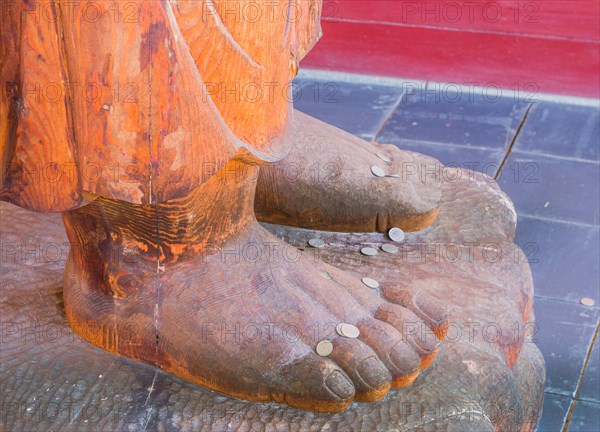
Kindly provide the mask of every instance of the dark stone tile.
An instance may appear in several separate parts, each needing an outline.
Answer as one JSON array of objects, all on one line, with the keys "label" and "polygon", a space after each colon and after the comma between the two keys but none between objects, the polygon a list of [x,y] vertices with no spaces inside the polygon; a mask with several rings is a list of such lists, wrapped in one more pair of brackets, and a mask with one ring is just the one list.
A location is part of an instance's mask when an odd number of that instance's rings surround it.
[{"label": "dark stone tile", "polygon": [[599,194],[600,174],[600,164],[593,162],[586,162],[528,154],[513,151],[507,160],[498,179],[502,188],[512,199],[519,213],[529,215],[595,225],[599,223],[600,217],[600,198]]},{"label": "dark stone tile", "polygon": [[600,405],[598,404],[578,401],[575,401],[575,406],[572,417],[571,417],[568,428],[568,432],[596,432],[600,431]]},{"label": "dark stone tile", "polygon": [[583,400],[600,403],[600,343],[598,339],[595,342],[588,364],[583,377],[578,399]]},{"label": "dark stone tile", "polygon": [[534,338],[543,355],[546,365],[546,391],[572,397],[576,389],[581,373],[600,315],[600,310],[579,305],[544,299],[536,298],[534,304],[537,327]]},{"label": "dark stone tile", "polygon": [[376,132],[386,117],[393,108],[402,94],[402,90],[398,87],[360,83],[337,82],[311,79],[307,77],[295,80],[294,91],[294,105],[296,109],[342,129],[353,134],[370,140],[374,139]]},{"label": "dark stone tile", "polygon": [[540,296],[579,303],[580,299],[584,297],[594,298],[597,308],[600,303],[600,293],[598,288],[600,279],[600,271],[599,267],[600,255],[598,246],[600,242],[600,228],[545,220],[519,215],[515,240],[518,245],[522,248],[529,262],[534,281],[535,293]]},{"label": "dark stone tile", "polygon": [[495,92],[490,95],[475,94],[469,91],[455,92],[444,88],[437,92],[417,90],[410,94],[407,90],[400,105],[390,118],[377,138],[379,142],[394,142],[399,139],[422,141],[497,149],[505,149],[512,140],[518,127],[526,112],[529,104],[504,97],[496,98]]},{"label": "dark stone tile", "polygon": [[569,105],[560,103],[541,101],[533,107],[521,131],[515,144],[515,150],[569,157],[592,160],[598,160],[600,155],[600,107]]},{"label": "dark stone tile", "polygon": [[414,151],[434,157],[447,166],[454,167],[459,167],[481,172],[493,177],[499,167],[504,155],[503,150],[497,150],[483,149],[464,146],[446,145],[414,141],[397,140],[395,143],[401,149]]},{"label": "dark stone tile", "polygon": [[561,431],[567,416],[568,411],[572,400],[570,397],[548,393],[544,394],[544,400],[542,416],[538,425],[537,432],[556,432]]}]

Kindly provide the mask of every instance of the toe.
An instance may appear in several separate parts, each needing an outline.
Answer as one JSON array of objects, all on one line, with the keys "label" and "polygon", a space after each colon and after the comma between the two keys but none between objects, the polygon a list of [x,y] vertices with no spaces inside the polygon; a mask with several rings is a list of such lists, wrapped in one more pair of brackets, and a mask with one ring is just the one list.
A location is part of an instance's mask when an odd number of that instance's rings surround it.
[{"label": "toe", "polygon": [[389,288],[384,287],[381,291],[387,300],[405,307],[412,311],[416,315],[427,324],[439,340],[443,340],[447,333],[449,326],[449,313],[447,307],[422,290],[412,293],[405,289]]},{"label": "toe", "polygon": [[399,331],[392,326],[384,322],[373,319],[369,319],[362,322],[357,325],[361,333],[361,340],[367,343],[377,354],[379,358],[388,370],[392,376],[392,387],[405,387],[412,383],[416,378],[420,371],[420,357],[416,352],[403,338]]},{"label": "toe", "polygon": [[332,337],[331,340],[334,346],[333,352],[328,356],[338,364],[351,379],[356,390],[355,400],[359,401],[368,402],[380,400],[385,396],[391,387],[392,377],[389,371],[379,359],[376,353],[366,344],[360,340],[341,337]]},{"label": "toe", "polygon": [[427,323],[439,340],[443,340],[447,333],[449,326],[449,313],[447,308],[423,291],[420,291],[412,296],[412,300],[407,307]]},{"label": "toe", "polygon": [[285,366],[279,374],[281,381],[277,390],[272,393],[272,399],[276,402],[285,403],[297,408],[319,412],[341,412],[349,406],[355,395],[355,388],[350,378],[334,361],[311,353]]},{"label": "toe", "polygon": [[421,358],[411,346],[410,344],[403,340],[400,340],[390,351],[389,357],[391,361],[397,368],[403,372],[401,373],[393,379],[392,386],[396,388],[406,387],[413,383],[419,374],[422,367],[422,363]]},{"label": "toe", "polygon": [[428,325],[416,315],[407,308],[391,303],[385,303],[380,305],[374,317],[393,326],[401,333],[404,338],[419,355],[421,359],[421,369],[427,368],[433,361],[438,352],[439,340]]}]

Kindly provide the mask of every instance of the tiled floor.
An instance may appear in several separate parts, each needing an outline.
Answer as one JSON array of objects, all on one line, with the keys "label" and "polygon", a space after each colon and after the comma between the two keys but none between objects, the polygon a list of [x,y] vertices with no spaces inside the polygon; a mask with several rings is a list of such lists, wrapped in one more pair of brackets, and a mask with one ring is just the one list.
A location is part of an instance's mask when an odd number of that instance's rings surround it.
[{"label": "tiled floor", "polygon": [[[480,92],[454,86],[427,86],[423,83],[410,83],[307,71],[297,78],[295,105],[298,109],[364,138],[389,143],[434,156],[446,164],[474,169],[496,177],[515,204],[519,215],[516,240],[529,258],[536,289],[535,310],[538,327],[536,339],[546,361],[547,381],[543,416],[537,431],[545,432],[568,431],[599,432],[600,425],[600,342],[594,343],[600,323],[600,191],[600,101],[557,99],[545,96],[538,101],[512,94],[499,95],[497,91]],[[586,297],[594,300],[594,306],[584,306],[579,301]]]}]

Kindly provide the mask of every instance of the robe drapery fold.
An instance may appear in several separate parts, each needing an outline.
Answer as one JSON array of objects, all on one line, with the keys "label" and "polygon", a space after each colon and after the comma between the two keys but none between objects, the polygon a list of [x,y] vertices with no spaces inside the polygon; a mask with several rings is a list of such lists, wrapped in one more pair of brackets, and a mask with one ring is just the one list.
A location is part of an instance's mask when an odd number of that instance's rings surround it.
[{"label": "robe drapery fold", "polygon": [[0,34],[0,152],[2,166],[0,198],[29,209],[46,212],[66,211],[83,204],[84,191],[137,204],[150,204],[180,197],[207,180],[233,158],[256,164],[280,160],[287,152],[286,134],[291,110],[291,83],[297,64],[320,37],[320,0],[144,0],[121,2],[110,0],[82,0],[75,2],[56,0],[11,0],[2,3]]}]

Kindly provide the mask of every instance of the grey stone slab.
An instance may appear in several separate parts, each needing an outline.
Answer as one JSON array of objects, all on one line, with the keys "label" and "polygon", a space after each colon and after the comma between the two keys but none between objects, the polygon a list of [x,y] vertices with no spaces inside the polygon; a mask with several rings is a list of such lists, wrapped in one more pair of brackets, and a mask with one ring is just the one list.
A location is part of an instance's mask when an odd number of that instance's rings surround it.
[{"label": "grey stone slab", "polygon": [[600,310],[579,305],[544,299],[536,298],[534,304],[537,326],[534,338],[545,359],[546,365],[546,390],[553,393],[573,397],[582,371],[583,367],[600,315]]},{"label": "grey stone slab", "polygon": [[519,215],[515,241],[523,250],[528,260],[532,272],[536,294],[545,297],[578,303],[583,297],[593,298],[596,308],[600,303],[600,270],[599,266],[600,256],[598,245],[600,244],[600,228],[546,220]]},{"label": "grey stone slab", "polygon": [[294,97],[294,105],[296,109],[365,139],[372,140],[383,121],[399,100],[402,90],[398,87],[360,83],[337,82],[305,78],[295,80],[293,89]]},{"label": "grey stone slab", "polygon": [[435,143],[422,142],[409,140],[401,140],[394,143],[401,149],[413,151],[425,154],[434,157],[447,167],[458,167],[484,173],[492,178],[499,168],[505,153],[501,150],[495,150],[463,146],[447,145],[443,145]]},{"label": "grey stone slab", "polygon": [[515,150],[544,154],[592,160],[598,160],[600,156],[600,106],[569,105],[557,102],[541,101],[532,108],[515,144]]},{"label": "grey stone slab", "polygon": [[580,391],[578,395],[578,399],[596,403],[600,403],[600,344],[598,339],[596,339],[594,346],[590,354],[590,358],[587,365],[582,381]]},{"label": "grey stone slab", "polygon": [[593,162],[581,161],[521,153],[517,151],[512,151],[502,169],[498,181],[501,187],[512,199],[519,213],[553,219],[593,225],[598,225],[600,218],[600,164]]},{"label": "grey stone slab", "polygon": [[579,401],[575,401],[575,406],[572,417],[571,417],[567,431],[570,432],[596,432],[600,431],[600,405],[593,403]]},{"label": "grey stone slab", "polygon": [[567,396],[546,393],[544,397],[544,404],[541,418],[538,425],[537,432],[557,432],[561,431],[566,419],[572,399]]},{"label": "grey stone slab", "polygon": [[444,87],[435,90],[426,90],[422,88],[404,94],[401,103],[377,137],[377,141],[394,143],[400,139],[404,139],[489,148],[495,150],[507,148],[526,113],[529,104],[522,101],[516,101],[512,98],[498,96],[494,93],[485,94],[468,91],[456,91],[452,88]]}]

